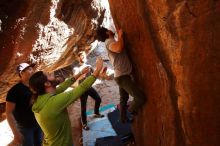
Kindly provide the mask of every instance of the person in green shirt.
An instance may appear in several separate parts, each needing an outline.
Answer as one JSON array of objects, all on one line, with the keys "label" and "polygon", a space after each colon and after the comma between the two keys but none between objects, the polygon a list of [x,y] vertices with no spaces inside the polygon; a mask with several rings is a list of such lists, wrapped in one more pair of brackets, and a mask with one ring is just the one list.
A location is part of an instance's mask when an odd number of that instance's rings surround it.
[{"label": "person in green shirt", "polygon": [[53,74],[49,74],[39,71],[32,75],[29,82],[31,89],[39,96],[36,96],[32,109],[37,120],[44,134],[43,146],[71,146],[73,145],[71,129],[71,124],[69,118],[68,113],[66,108],[80,97],[86,90],[90,88],[97,78],[98,78],[103,66],[103,60],[99,57],[96,62],[96,68],[93,73],[93,74],[88,77],[80,84],[76,88],[69,91],[64,92],[67,88],[71,86],[82,74],[88,73],[89,69],[85,68],[80,72],[71,78],[66,80],[62,83],[56,88],[55,83],[54,85],[55,78]]}]

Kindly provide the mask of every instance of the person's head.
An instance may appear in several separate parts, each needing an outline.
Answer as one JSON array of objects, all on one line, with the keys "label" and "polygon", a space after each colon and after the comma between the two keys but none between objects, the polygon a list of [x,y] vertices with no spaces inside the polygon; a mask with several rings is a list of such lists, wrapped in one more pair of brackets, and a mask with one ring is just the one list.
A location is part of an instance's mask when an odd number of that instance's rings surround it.
[{"label": "person's head", "polygon": [[115,35],[112,31],[107,29],[103,27],[101,27],[97,29],[97,40],[103,42],[107,39],[112,36],[113,37]]},{"label": "person's head", "polygon": [[41,95],[47,93],[48,89],[52,90],[56,88],[57,82],[55,77],[53,73],[44,73],[43,71],[39,71],[35,73],[30,77],[29,84],[32,90],[39,95]]},{"label": "person's head", "polygon": [[58,74],[55,78],[57,83],[57,85],[65,81],[65,78],[63,76],[59,75]]},{"label": "person's head", "polygon": [[77,53],[77,57],[79,62],[82,63],[86,63],[87,61],[86,52],[85,51],[81,51]]},{"label": "person's head", "polygon": [[21,80],[26,81],[28,81],[30,77],[34,72],[34,68],[35,64],[22,63],[18,65],[16,71],[19,76],[21,79]]}]

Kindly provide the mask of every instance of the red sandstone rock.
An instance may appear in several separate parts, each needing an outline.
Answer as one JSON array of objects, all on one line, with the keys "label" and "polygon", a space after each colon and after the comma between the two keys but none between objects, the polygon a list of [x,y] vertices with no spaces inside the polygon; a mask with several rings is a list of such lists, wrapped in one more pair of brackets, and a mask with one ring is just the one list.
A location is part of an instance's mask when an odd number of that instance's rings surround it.
[{"label": "red sandstone rock", "polygon": [[[99,5],[98,6],[99,1],[93,0],[84,1],[76,0],[53,0],[36,0],[15,0],[11,1],[1,0],[0,5],[0,80],[0,98],[4,99],[6,94],[10,87],[16,83],[19,77],[15,74],[15,70],[18,64],[22,62],[36,62],[38,69],[43,69],[49,71],[53,71],[68,66],[74,61],[75,57],[74,52],[78,49],[90,49],[90,43],[94,41],[94,30],[99,25],[100,25],[103,19],[103,11]],[[91,7],[92,4],[97,7]]]},{"label": "red sandstone rock", "polygon": [[211,0],[203,1],[155,1],[151,0],[147,1],[135,0],[109,0],[112,14],[116,27],[121,27],[125,32],[125,38],[127,49],[134,65],[135,69],[136,78],[139,82],[139,85],[144,91],[149,100],[142,110],[133,126],[137,145],[142,146],[148,145],[151,146],[179,146],[183,145],[194,146],[215,146],[219,145],[220,133],[220,97],[220,53],[219,49],[220,43],[220,8],[220,2]]},{"label": "red sandstone rock", "polygon": [[[220,67],[220,50],[219,52],[220,40],[220,1],[215,0],[197,1],[177,1],[171,0],[167,1],[159,0],[155,1],[151,0],[146,1],[138,0],[109,0],[112,14],[116,27],[122,28],[125,32],[125,38],[126,46],[134,67],[135,78],[138,82],[138,86],[143,90],[148,98],[147,102],[139,114],[133,126],[137,146],[181,146],[185,145],[190,146],[218,146],[220,137]],[[79,47],[81,50],[86,41],[89,45],[94,39],[93,28],[100,24],[102,16],[97,13],[100,9],[94,10],[89,8],[90,0],[83,3],[79,0],[71,1],[65,0],[61,0],[56,11],[56,17],[61,21],[66,22],[70,27],[74,27],[75,31],[71,31],[65,24],[52,24],[48,25],[50,16],[48,12],[52,3],[44,0],[33,1],[17,0],[11,1],[1,0],[0,4],[1,8],[0,17],[1,21],[0,50],[0,91],[1,97],[4,97],[9,87],[15,83],[17,77],[14,73],[15,66],[22,61],[36,61],[41,69],[53,70],[70,64],[74,57],[72,48]],[[53,34],[53,32],[61,32],[68,29],[70,37],[57,39],[59,45],[48,43],[55,38],[46,34]],[[39,46],[36,42],[40,35],[43,40],[47,40],[43,46]],[[47,25],[46,33],[40,32],[37,23],[43,26]],[[91,24],[91,18],[95,18],[98,15],[98,24]],[[67,40],[67,48],[59,47]],[[59,56],[49,56],[54,52]],[[51,65],[50,69],[47,65]]]}]

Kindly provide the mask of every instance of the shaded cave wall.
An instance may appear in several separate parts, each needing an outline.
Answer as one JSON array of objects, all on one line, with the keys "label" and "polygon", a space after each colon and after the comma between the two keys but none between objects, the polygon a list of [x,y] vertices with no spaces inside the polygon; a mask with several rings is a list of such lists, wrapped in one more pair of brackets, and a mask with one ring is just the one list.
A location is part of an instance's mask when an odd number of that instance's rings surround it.
[{"label": "shaded cave wall", "polygon": [[138,146],[157,146],[161,145],[165,146],[179,146],[183,145],[194,146],[215,146],[219,145],[220,133],[220,72],[220,43],[218,40],[220,37],[220,1],[215,0],[199,1],[173,1],[175,0],[165,1],[161,0],[155,1],[151,0],[147,1],[143,0],[109,0],[111,10],[116,28],[122,28],[125,33],[126,48],[134,65],[134,73],[139,86],[143,89],[148,100],[138,117],[133,126],[136,142]]},{"label": "shaded cave wall", "polygon": [[10,0],[12,1],[1,0],[0,3],[0,80],[0,99],[4,100],[7,92],[11,86],[13,86],[19,79],[19,78],[15,71],[18,64],[22,62],[29,62],[37,64],[37,68],[41,70],[52,71],[68,66],[75,60],[75,52],[78,50],[87,50],[91,49],[91,44],[94,40],[94,30],[102,23],[104,11],[100,4],[100,0],[89,0],[85,1],[77,0]]}]

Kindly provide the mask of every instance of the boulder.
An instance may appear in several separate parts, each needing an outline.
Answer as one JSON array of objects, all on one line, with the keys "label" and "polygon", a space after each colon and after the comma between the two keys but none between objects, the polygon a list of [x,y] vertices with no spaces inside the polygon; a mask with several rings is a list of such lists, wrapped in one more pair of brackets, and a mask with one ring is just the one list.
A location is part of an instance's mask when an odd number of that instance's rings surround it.
[{"label": "boulder", "polygon": [[140,0],[109,0],[112,15],[116,28],[122,28],[125,33],[126,48],[134,66],[134,72],[136,81],[138,81],[138,85],[146,94],[147,102],[140,111],[133,126],[136,143],[139,146],[197,146],[215,146],[219,145],[220,133],[220,97],[219,99],[220,91],[220,40],[220,5],[220,1],[206,0],[208,1],[167,1],[159,0],[155,1],[151,0],[146,1]]}]

